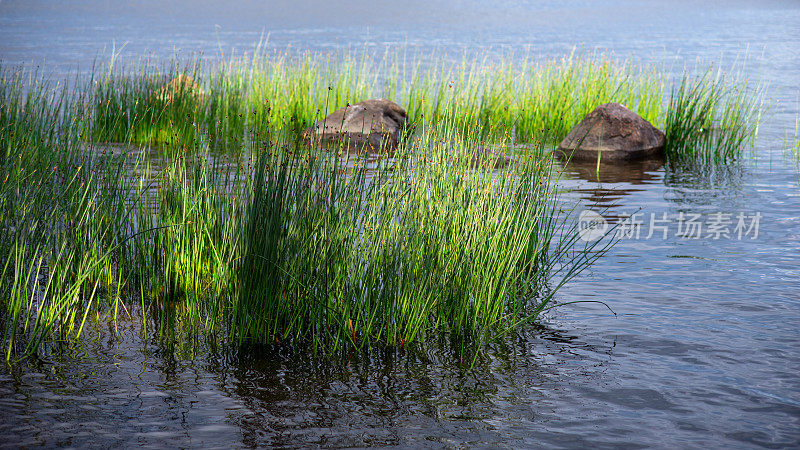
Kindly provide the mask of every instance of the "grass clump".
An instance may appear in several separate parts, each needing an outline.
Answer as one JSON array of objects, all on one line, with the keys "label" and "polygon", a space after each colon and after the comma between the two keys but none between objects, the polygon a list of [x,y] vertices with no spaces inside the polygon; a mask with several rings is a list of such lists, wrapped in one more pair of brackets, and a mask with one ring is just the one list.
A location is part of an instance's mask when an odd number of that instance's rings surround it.
[{"label": "grass clump", "polygon": [[393,159],[380,158],[369,172],[360,165],[347,175],[342,174],[344,163],[337,158],[329,162],[316,155],[268,152],[257,159],[253,185],[254,195],[248,205],[241,242],[238,292],[235,297],[235,327],[240,337],[253,337],[261,341],[301,339],[317,343],[332,342],[333,348],[378,341],[389,345],[420,340],[435,330],[482,335],[505,330],[536,317],[552,300],[542,290],[558,272],[553,265],[564,262],[565,274],[586,264],[595,257],[582,252],[578,258],[565,261],[568,242],[575,237],[561,227],[555,195],[551,190],[551,166],[541,150],[520,158],[514,168],[498,174],[487,167],[469,170],[468,160],[453,158],[452,149],[434,142],[448,142],[453,137],[425,131],[423,140],[402,148]]},{"label": "grass clump", "polygon": [[7,347],[6,358],[10,358],[18,336],[24,336],[22,354],[36,349],[42,341],[53,336],[64,338],[71,334],[79,334],[90,315],[90,310],[82,308],[87,298],[106,306],[117,305],[118,271],[114,261],[120,246],[118,236],[124,233],[125,222],[119,219],[126,198],[120,186],[124,179],[122,167],[112,161],[86,157],[78,135],[86,123],[73,113],[80,110],[81,97],[72,97],[65,90],[53,89],[45,83],[33,86],[23,96],[21,84],[12,81],[1,89],[12,89],[11,99],[25,97],[24,106],[16,110],[16,122],[5,122],[3,132],[9,150],[0,168],[4,182],[0,188],[0,250],[2,257],[0,287],[4,300],[3,322]]},{"label": "grass clump", "polygon": [[665,152],[670,161],[711,163],[731,161],[740,157],[742,149],[753,144],[757,135],[762,108],[761,92],[757,89],[752,93],[746,83],[739,85],[731,85],[720,72],[708,72],[698,78],[692,78],[685,76],[671,94],[665,118]]},{"label": "grass clump", "polygon": [[198,122],[205,119],[204,95],[196,80],[199,75],[199,66],[195,64],[181,69],[176,64],[164,72],[154,67],[144,66],[138,69],[118,68],[111,66],[106,74],[102,74],[97,77],[93,74],[91,83],[92,89],[90,100],[91,120],[87,122],[86,139],[95,142],[133,143],[169,149],[196,148],[198,144]]},{"label": "grass clump", "polygon": [[786,137],[785,142],[785,146],[791,156],[796,164],[800,165],[800,114],[795,120],[795,126],[794,135],[792,138]]}]

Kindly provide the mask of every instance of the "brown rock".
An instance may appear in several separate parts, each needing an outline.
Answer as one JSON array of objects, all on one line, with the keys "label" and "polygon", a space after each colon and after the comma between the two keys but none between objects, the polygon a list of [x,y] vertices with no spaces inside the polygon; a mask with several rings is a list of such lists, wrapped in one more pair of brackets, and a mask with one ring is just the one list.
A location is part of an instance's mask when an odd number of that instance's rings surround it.
[{"label": "brown rock", "polygon": [[303,132],[303,138],[319,145],[325,146],[331,144],[338,145],[344,143],[345,148],[376,150],[380,149],[393,150],[398,146],[407,116],[406,112],[397,104],[387,99],[372,99],[350,105],[335,111]]},{"label": "brown rock", "polygon": [[178,74],[175,78],[155,92],[155,98],[165,103],[170,103],[177,98],[187,98],[191,100],[202,100],[205,94],[196,81],[190,76],[182,74]]},{"label": "brown rock", "polygon": [[566,159],[576,162],[596,162],[599,154],[602,163],[615,163],[640,159],[657,157],[663,154],[664,142],[664,134],[640,116],[617,103],[608,103],[599,106],[585,117],[566,137],[559,146],[559,153]]}]

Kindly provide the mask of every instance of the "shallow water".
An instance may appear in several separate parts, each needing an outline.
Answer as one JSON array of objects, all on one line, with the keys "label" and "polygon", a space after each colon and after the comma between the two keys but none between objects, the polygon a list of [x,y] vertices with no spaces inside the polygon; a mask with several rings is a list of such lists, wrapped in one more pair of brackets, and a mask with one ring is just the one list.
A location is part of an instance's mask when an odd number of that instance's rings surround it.
[{"label": "shallow water", "polygon": [[[535,7],[515,2],[422,5],[379,8],[369,1],[338,8],[314,1],[307,7],[288,1],[267,6],[247,1],[232,9],[227,3],[175,1],[165,7],[155,2],[74,2],[67,8],[46,2],[0,2],[0,58],[7,64],[30,63],[58,76],[85,69],[103,48],[125,44],[122,56],[187,54],[202,50],[208,59],[252,49],[262,32],[269,33],[268,48],[330,51],[402,45],[427,55],[513,52],[552,57],[566,56],[576,46],[637,60],[663,62],[678,70],[699,60],[724,66],[747,55],[746,74],[769,85],[771,107],[753,157],[714,173],[652,167],[602,174],[599,183],[586,168],[570,169],[568,201],[579,201],[619,223],[624,215],[637,213],[644,222],[639,239],[623,240],[589,270],[558,293],[559,301],[598,300],[607,303],[617,314],[596,303],[576,304],[558,309],[540,323],[489,347],[468,370],[446,339],[425,350],[371,350],[332,362],[277,348],[244,348],[226,352],[207,342],[145,342],[138,320],[120,323],[121,340],[100,324],[82,348],[0,372],[0,445],[91,446],[139,445],[163,447],[430,445],[434,446],[679,447],[800,447],[800,175],[800,171],[783,150],[785,133],[793,133],[800,97],[800,6],[794,1],[735,2],[627,2],[551,1]],[[704,225],[718,212],[735,216],[760,214],[758,235],[690,239],[676,237],[680,214],[701,214]],[[648,240],[650,216],[668,219],[666,239],[658,228]]]}]

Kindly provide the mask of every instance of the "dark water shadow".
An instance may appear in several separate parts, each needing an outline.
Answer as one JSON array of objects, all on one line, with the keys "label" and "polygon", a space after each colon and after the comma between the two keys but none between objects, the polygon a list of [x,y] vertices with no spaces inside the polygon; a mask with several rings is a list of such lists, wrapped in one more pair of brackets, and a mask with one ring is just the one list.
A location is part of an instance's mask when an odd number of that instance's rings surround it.
[{"label": "dark water shadow", "polygon": [[[245,406],[248,414],[230,414],[228,421],[236,424],[242,434],[242,443],[247,446],[317,445],[350,446],[409,444],[408,438],[419,440],[420,436],[403,436],[398,430],[417,427],[440,429],[440,433],[433,433],[427,438],[446,442],[450,433],[475,431],[469,422],[492,421],[497,412],[497,404],[505,404],[507,397],[529,390],[529,386],[548,386],[563,378],[564,365],[589,359],[606,361],[613,345],[585,342],[576,334],[537,323],[487,344],[476,353],[464,351],[462,340],[448,335],[433,336],[426,345],[409,345],[404,348],[379,346],[350,351],[331,357],[316,355],[306,349],[298,349],[282,345],[243,344],[227,353],[225,365],[231,373],[226,385],[219,387]],[[553,354],[561,354],[556,365],[551,360]]]},{"label": "dark water shadow", "polygon": [[627,183],[636,185],[643,184],[648,184],[660,180],[660,175],[656,174],[664,165],[665,161],[662,159],[650,159],[646,160],[614,164],[610,164],[602,163],[598,166],[592,163],[591,164],[570,162],[566,163],[562,163],[563,170],[577,178],[587,181],[601,183]]}]

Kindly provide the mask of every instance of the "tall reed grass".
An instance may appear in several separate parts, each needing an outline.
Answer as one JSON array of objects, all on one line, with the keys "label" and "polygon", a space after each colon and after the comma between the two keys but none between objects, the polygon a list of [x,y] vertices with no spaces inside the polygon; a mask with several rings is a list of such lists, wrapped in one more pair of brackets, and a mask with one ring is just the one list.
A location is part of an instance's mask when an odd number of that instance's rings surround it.
[{"label": "tall reed grass", "polygon": [[798,115],[795,120],[795,128],[793,136],[790,138],[787,136],[785,140],[786,141],[785,146],[797,165],[800,166],[800,115]]},{"label": "tall reed grass", "polygon": [[666,155],[672,162],[709,163],[730,161],[739,158],[743,149],[754,144],[757,134],[763,108],[763,91],[759,88],[751,89],[746,82],[738,85],[727,82],[722,71],[713,72],[709,71],[699,77],[684,76],[679,85],[674,88],[667,108],[665,122]]}]

